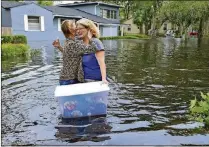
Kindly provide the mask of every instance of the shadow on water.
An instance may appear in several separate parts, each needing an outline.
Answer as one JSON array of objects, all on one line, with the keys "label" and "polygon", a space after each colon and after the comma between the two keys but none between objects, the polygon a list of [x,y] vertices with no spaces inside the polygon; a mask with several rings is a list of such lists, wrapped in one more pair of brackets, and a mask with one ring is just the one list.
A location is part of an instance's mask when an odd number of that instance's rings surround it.
[{"label": "shadow on water", "polygon": [[[40,54],[32,56],[29,60],[21,59],[11,60],[13,59],[3,60],[2,65],[2,130],[2,144],[5,145],[187,145],[209,145],[208,137],[209,138],[208,130],[196,129],[203,124],[188,120],[187,116],[190,100],[199,95],[201,90],[204,93],[209,91],[209,48],[208,39],[202,41],[200,46],[195,38],[184,43],[180,39],[164,38],[148,40],[103,40],[106,51],[106,60],[108,76],[112,79],[109,85],[111,90],[108,99],[108,104],[107,115],[105,118],[77,121],[66,121],[59,119],[60,112],[58,104],[54,96],[54,91],[59,82],[59,75],[62,64],[62,55],[52,47],[51,41],[45,42],[32,42],[34,48],[43,48]],[[60,127],[61,123],[64,126]]]},{"label": "shadow on water", "polygon": [[96,117],[92,118],[88,117],[90,118],[73,119],[69,120],[70,119],[61,119],[61,120],[57,126],[56,124],[55,128],[58,130],[55,136],[60,139],[63,140],[64,140],[70,143],[75,142],[85,141],[89,141],[98,142],[108,140],[110,139],[110,136],[99,136],[105,134],[110,133],[111,129],[111,126],[109,126],[107,121],[106,117]]}]

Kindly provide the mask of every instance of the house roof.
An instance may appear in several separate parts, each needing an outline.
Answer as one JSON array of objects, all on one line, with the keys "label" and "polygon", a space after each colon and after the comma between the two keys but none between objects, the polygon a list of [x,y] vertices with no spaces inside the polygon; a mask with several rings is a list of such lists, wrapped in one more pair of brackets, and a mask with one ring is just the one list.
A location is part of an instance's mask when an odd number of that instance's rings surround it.
[{"label": "house roof", "polygon": [[120,23],[119,20],[113,21],[114,20],[109,20],[96,15],[90,14],[92,13],[88,13],[84,11],[82,11],[77,9],[69,8],[54,6],[44,6],[44,8],[48,9],[50,11],[55,15],[59,15],[72,16],[80,16],[91,20],[99,23],[112,24],[118,24]]},{"label": "house roof", "polygon": [[117,8],[123,7],[118,5],[113,4],[109,4],[101,2],[75,2],[77,3],[65,4],[60,4],[56,6],[66,6],[70,7],[75,6],[88,5],[104,5],[114,7],[119,7]]},{"label": "house roof", "polygon": [[29,4],[29,2],[25,3],[26,2],[21,2],[7,1],[2,1],[1,3],[1,7],[5,8],[6,9],[20,6],[24,5]]},{"label": "house roof", "polygon": [[[98,23],[111,24],[118,24],[121,22],[118,20],[110,20],[105,18],[99,17],[101,16],[94,15],[90,13],[76,9],[72,8],[61,7],[57,6],[39,6],[50,11],[55,15],[71,16],[73,17],[80,16],[80,18],[85,18],[89,19]],[[9,9],[11,8],[20,6],[33,3],[34,2],[16,2],[2,1],[1,6],[1,11],[4,12],[2,16],[2,24],[3,24],[8,27],[11,27],[11,16],[10,11]]]}]

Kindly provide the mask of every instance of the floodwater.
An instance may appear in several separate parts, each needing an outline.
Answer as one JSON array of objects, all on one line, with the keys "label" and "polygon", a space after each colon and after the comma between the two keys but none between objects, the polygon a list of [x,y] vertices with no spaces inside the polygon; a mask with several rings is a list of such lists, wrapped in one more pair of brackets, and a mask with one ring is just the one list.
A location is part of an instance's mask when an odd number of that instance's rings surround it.
[{"label": "floodwater", "polygon": [[[209,92],[209,40],[205,40],[198,46],[197,40],[193,38],[186,43],[180,41],[180,39],[162,38],[147,40],[107,40],[103,41],[106,48],[106,59],[108,74],[111,80],[110,87],[111,88],[108,99],[108,111],[106,117],[87,120],[68,122],[63,122],[60,118],[60,111],[54,95],[55,88],[58,84],[59,74],[62,64],[62,55],[51,46],[51,41],[37,42],[30,42],[31,47],[36,48],[41,48],[41,54],[34,54],[29,60],[21,58],[9,59],[2,60],[2,97],[1,101],[2,105],[2,144],[5,145],[209,145],[209,136],[208,131],[201,129],[196,129],[203,124],[188,120],[187,115],[190,102],[195,96],[200,97],[200,92]],[[59,124],[67,124],[71,123],[71,126],[60,128],[55,127]]]}]

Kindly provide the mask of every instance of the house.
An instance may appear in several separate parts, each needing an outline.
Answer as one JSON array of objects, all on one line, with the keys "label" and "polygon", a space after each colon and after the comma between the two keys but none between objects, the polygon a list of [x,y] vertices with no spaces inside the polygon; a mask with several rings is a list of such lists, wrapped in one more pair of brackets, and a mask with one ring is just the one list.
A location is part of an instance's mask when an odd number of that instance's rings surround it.
[{"label": "house", "polygon": [[[137,25],[133,23],[133,18],[131,18],[123,22],[124,25],[127,25],[123,27],[123,32],[126,34],[145,34],[145,26],[144,24],[141,28],[137,26]],[[158,31],[159,34],[165,34],[166,32],[166,30],[172,30],[172,29],[176,30],[178,27],[171,23],[167,21],[163,23],[160,27]]]},{"label": "house", "polygon": [[109,4],[101,2],[74,2],[76,3],[61,4],[56,6],[67,8],[72,8],[85,12],[89,14],[95,15],[99,17],[103,18],[107,20],[112,21],[112,23],[101,23],[99,24],[100,32],[104,37],[113,36],[118,36],[119,32],[120,21],[119,12],[119,8],[122,7],[117,5],[111,4]]},{"label": "house", "polygon": [[144,32],[140,32],[140,30],[138,26],[133,23],[133,18],[131,18],[123,22],[123,24],[127,25],[123,27],[123,32],[126,34],[139,34]]},{"label": "house", "polygon": [[[6,29],[4,28],[10,29],[11,34],[18,35],[25,35],[28,39],[29,40],[38,40],[50,38],[49,37],[53,28],[53,17],[52,12],[46,9],[41,7],[34,3],[28,3],[30,2],[25,3],[21,2],[15,2],[3,1],[1,2],[2,20],[2,26],[2,30]],[[3,31],[2,35],[4,35]]]},{"label": "house", "polygon": [[[68,19],[73,19],[77,20],[82,18],[86,18],[91,20],[95,22],[99,28],[101,32],[101,36],[118,36],[118,26],[120,25],[118,16],[117,19],[109,19],[92,14],[87,11],[81,10],[66,6],[67,7],[61,6],[40,6],[35,3],[27,2],[28,3],[22,2],[16,2],[2,1],[1,5],[2,17],[2,35],[7,34],[12,34],[25,35],[29,41],[48,40],[53,40],[57,38],[64,39],[64,35],[62,34],[60,26],[62,21]],[[119,13],[116,11],[117,15]]]},{"label": "house", "polygon": [[168,21],[164,22],[161,26],[158,31],[160,35],[161,34],[165,34],[167,30],[175,30],[178,28],[176,26]]}]

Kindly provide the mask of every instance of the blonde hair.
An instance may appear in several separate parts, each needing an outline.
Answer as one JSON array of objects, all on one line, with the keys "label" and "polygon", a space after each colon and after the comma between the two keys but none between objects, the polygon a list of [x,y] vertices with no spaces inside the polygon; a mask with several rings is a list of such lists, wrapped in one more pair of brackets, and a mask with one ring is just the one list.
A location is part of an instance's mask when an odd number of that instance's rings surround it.
[{"label": "blonde hair", "polygon": [[73,33],[69,30],[74,27],[75,23],[75,21],[73,20],[64,20],[61,25],[61,29],[65,37],[68,38],[69,34],[71,34]]},{"label": "blonde hair", "polygon": [[94,22],[88,19],[84,18],[83,18],[76,22],[76,25],[80,25],[78,24],[85,26],[85,27],[90,29],[93,35],[93,37],[99,38],[100,37],[100,33],[98,28],[94,23]]}]

